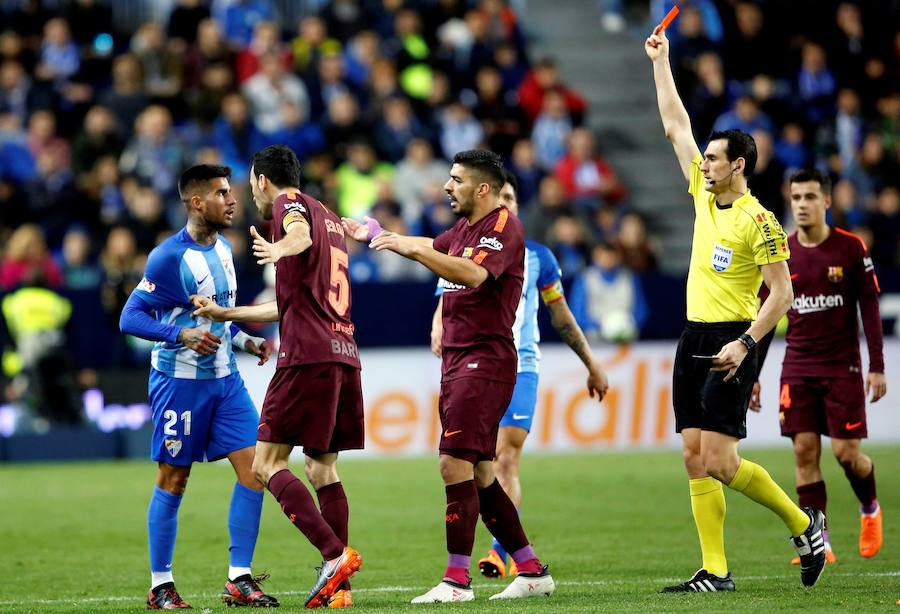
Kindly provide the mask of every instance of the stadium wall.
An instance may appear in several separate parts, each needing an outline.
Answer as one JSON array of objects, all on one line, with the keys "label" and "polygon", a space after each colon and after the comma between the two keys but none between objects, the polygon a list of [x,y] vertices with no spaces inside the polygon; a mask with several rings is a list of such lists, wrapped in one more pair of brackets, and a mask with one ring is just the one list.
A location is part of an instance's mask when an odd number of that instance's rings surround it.
[{"label": "stadium wall", "polygon": [[[671,408],[671,371],[675,348],[673,342],[646,342],[626,346],[611,346],[599,350],[598,356],[610,377],[610,392],[602,404],[590,399],[585,388],[585,370],[571,351],[563,345],[550,345],[543,348],[539,393],[533,429],[527,444],[529,450],[564,451],[584,449],[607,450],[638,448],[680,448],[680,439],[674,432],[674,419]],[[359,454],[373,456],[434,454],[440,431],[436,412],[439,388],[440,362],[425,349],[361,350],[367,426],[367,449]],[[748,413],[748,446],[783,445],[778,423],[779,376],[785,345],[777,341],[772,346],[761,377],[763,404],[762,413]],[[900,442],[900,388],[889,383],[888,395],[869,409],[869,433],[871,441]],[[241,370],[253,398],[260,406],[274,366],[257,367],[252,358],[241,355]],[[885,361],[889,369],[900,362],[900,339],[887,339],[885,345]]]}]

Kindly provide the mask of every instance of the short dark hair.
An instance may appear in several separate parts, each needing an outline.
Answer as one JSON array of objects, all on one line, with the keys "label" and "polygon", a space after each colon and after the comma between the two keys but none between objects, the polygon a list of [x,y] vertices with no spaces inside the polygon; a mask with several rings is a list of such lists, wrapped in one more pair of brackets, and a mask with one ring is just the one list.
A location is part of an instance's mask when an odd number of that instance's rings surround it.
[{"label": "short dark hair", "polygon": [[514,192],[517,198],[518,197],[519,185],[518,179],[514,173],[504,167],[503,171],[504,179],[504,183],[509,183],[513,189]]},{"label": "short dark hair", "polygon": [[832,187],[832,182],[829,175],[817,169],[801,169],[790,176],[789,184],[804,182],[815,182],[819,184],[821,192],[826,196],[831,195]]},{"label": "short dark hair", "polygon": [[482,149],[460,151],[453,157],[453,164],[459,164],[469,169],[474,170],[479,177],[490,185],[494,193],[499,193],[503,186],[505,179],[505,170],[501,159],[499,155],[491,151]]},{"label": "short dark hair", "polygon": [[184,202],[190,199],[191,193],[197,186],[197,184],[206,184],[211,180],[219,177],[230,179],[232,172],[231,167],[219,165],[202,164],[193,166],[187,169],[181,174],[178,185],[178,189],[180,197]]},{"label": "short dark hair", "polygon": [[252,160],[253,171],[256,178],[263,175],[276,186],[281,188],[290,187],[299,188],[301,180],[301,168],[299,160],[291,148],[285,145],[271,145],[255,153]]},{"label": "short dark hair", "polygon": [[725,153],[729,162],[743,157],[745,161],[744,173],[744,177],[750,177],[755,169],[757,158],[757,150],[755,142],[753,138],[749,133],[735,129],[728,129],[730,130],[713,131],[708,140],[710,142],[716,140],[726,140],[727,143]]}]

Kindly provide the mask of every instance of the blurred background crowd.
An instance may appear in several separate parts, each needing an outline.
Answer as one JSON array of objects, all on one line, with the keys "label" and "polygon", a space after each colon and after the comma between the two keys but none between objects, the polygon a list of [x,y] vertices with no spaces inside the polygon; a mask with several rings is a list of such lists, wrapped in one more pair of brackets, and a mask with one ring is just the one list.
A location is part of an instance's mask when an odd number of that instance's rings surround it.
[{"label": "blurred background crowd", "polygon": [[[348,0],[289,2],[270,0],[68,0],[0,0],[0,289],[5,325],[3,371],[9,377],[34,366],[34,355],[54,358],[40,368],[51,374],[67,373],[59,364],[70,364],[88,387],[95,368],[145,364],[147,345],[118,336],[116,323],[125,300],[142,275],[148,251],[185,223],[184,208],[175,190],[179,173],[189,165],[204,162],[230,165],[240,207],[233,230],[224,232],[234,249],[241,304],[271,298],[273,274],[257,267],[247,252],[247,226],[259,223],[247,189],[248,162],[255,151],[271,143],[288,143],[303,161],[304,190],[345,216],[373,215],[388,230],[434,236],[455,222],[442,189],[455,151],[486,146],[502,155],[518,179],[520,212],[529,237],[548,245],[558,256],[574,313],[592,339],[617,341],[676,332],[682,314],[668,317],[677,324],[661,333],[650,324],[660,299],[660,244],[649,209],[636,202],[588,123],[589,105],[576,84],[564,82],[557,60],[534,55],[531,42],[541,35],[539,23],[529,23],[527,0]],[[889,0],[846,2],[810,0],[683,0],[681,16],[671,31],[673,68],[701,144],[712,129],[742,128],[755,136],[760,158],[750,188],[790,228],[785,179],[797,168],[816,165],[835,179],[831,222],[863,236],[889,291],[900,275],[900,86],[900,2]],[[630,32],[636,46],[672,4],[672,0],[600,0],[585,17],[610,33]],[[351,277],[358,286],[434,282],[423,266],[352,244]],[[683,277],[676,275],[666,306],[679,303]],[[70,389],[49,377],[48,391]],[[6,397],[25,394],[11,385]]]}]

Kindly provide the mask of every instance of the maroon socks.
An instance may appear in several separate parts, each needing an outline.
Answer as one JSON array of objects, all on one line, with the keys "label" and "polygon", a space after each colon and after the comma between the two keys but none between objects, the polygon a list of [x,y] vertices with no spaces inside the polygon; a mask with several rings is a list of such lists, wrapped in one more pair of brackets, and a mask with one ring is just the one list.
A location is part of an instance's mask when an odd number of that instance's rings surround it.
[{"label": "maroon socks", "polygon": [[[478,491],[478,495],[482,519],[485,525],[508,553],[515,559],[515,553],[529,545],[528,541],[521,523],[518,512],[506,493],[500,485],[499,481],[495,480],[491,485]],[[516,560],[517,567],[520,562]]]},{"label": "maroon socks", "polygon": [[855,494],[860,502],[861,513],[867,514],[871,514],[877,511],[876,488],[874,469],[874,463],[872,469],[868,475],[861,478],[855,475],[851,468],[845,467],[845,473]]},{"label": "maroon socks", "polygon": [[[344,546],[348,546],[349,505],[341,481],[324,486],[316,491],[321,515]],[[340,590],[350,590],[350,584],[346,579],[340,586]]]},{"label": "maroon socks", "polygon": [[272,476],[268,484],[268,489],[275,497],[287,517],[307,538],[320,552],[324,560],[330,560],[340,556],[345,545],[336,535],[334,531],[317,508],[306,486],[287,469],[283,469]]},{"label": "maroon socks", "polygon": [[474,480],[462,482],[445,487],[447,504],[445,518],[447,549],[449,554],[448,565],[444,578],[461,585],[467,586],[469,581],[468,574],[478,518],[479,496]]}]

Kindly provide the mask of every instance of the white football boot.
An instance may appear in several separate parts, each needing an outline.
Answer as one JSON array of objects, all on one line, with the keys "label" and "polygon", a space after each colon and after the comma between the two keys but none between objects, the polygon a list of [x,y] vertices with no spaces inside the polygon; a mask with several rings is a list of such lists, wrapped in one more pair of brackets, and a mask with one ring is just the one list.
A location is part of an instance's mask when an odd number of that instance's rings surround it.
[{"label": "white football boot", "polygon": [[411,602],[412,604],[433,603],[464,602],[473,601],[475,597],[473,589],[450,583],[446,581],[443,581],[424,594],[414,598]]},{"label": "white football boot", "polygon": [[545,568],[544,572],[538,575],[520,574],[501,592],[490,597],[490,600],[501,599],[510,599],[534,597],[548,597],[552,595],[555,590],[555,583],[549,572]]}]

